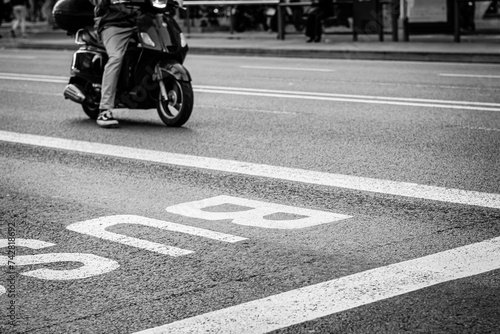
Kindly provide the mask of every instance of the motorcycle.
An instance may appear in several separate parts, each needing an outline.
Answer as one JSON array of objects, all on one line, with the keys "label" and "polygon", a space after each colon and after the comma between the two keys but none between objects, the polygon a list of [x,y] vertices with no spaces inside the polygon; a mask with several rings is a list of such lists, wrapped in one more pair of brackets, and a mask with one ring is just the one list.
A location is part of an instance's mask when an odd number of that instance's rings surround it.
[{"label": "motorcycle", "polygon": [[[137,18],[137,33],[132,39],[125,54],[118,83],[115,106],[119,108],[138,109],[156,109],[161,120],[169,127],[180,127],[188,121],[192,112],[194,99],[190,73],[183,65],[188,49],[187,42],[174,18],[175,10],[180,5],[174,0],[120,0],[115,2],[139,8],[140,13]],[[64,97],[81,105],[86,115],[92,119],[96,119],[99,113],[99,103],[101,96],[101,84],[105,65],[108,58],[104,46],[100,41],[97,33],[92,26],[79,27],[75,34],[75,43],[81,45],[72,58],[69,83],[64,90]],[[73,17],[68,19],[69,8],[68,1],[75,2],[79,0],[60,0],[54,8],[53,12],[56,23],[71,35],[75,29],[75,22],[90,23],[82,18],[82,12],[72,7],[71,11],[76,12],[78,20]]]}]

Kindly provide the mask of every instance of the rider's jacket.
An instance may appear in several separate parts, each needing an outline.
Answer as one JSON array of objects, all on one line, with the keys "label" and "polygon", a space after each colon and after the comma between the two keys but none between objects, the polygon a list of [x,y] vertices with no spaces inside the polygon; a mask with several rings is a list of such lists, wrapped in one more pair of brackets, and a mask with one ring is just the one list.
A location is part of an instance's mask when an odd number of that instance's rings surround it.
[{"label": "rider's jacket", "polygon": [[103,30],[104,28],[112,26],[119,27],[133,27],[137,25],[135,19],[138,13],[137,9],[129,8],[122,4],[113,4],[114,0],[94,0],[95,10],[96,26],[99,32]]}]

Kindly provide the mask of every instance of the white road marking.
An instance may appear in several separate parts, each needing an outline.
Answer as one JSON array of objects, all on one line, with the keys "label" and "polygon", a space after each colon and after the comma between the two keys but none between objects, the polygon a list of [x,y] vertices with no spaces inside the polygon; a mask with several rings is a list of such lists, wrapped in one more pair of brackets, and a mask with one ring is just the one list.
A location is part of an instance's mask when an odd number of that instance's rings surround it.
[{"label": "white road marking", "polygon": [[476,127],[464,126],[466,127],[461,127],[465,129],[476,130],[487,131],[500,132],[500,128],[494,128],[480,127]]},{"label": "white road marking", "polygon": [[467,101],[445,100],[427,99],[413,98],[391,97],[364,95],[342,94],[312,92],[297,91],[263,89],[230,87],[218,86],[195,86],[199,89],[219,90],[226,91],[237,91],[261,93],[270,93],[294,95],[301,95],[322,97],[337,98],[363,99],[370,100],[381,100],[405,102],[416,102],[427,103],[446,104],[469,105],[485,106],[500,107],[500,103],[480,102]]},{"label": "white road marking", "polygon": [[500,75],[490,75],[472,74],[460,74],[446,73],[442,73],[438,75],[440,76],[447,77],[458,77],[475,78],[479,78],[496,79],[500,79]]},{"label": "white road marking", "polygon": [[[280,90],[258,89],[235,87],[205,86],[193,86],[194,91],[215,94],[220,94],[239,95],[298,99],[328,101],[360,103],[393,105],[432,108],[441,108],[465,110],[487,111],[500,112],[500,103],[481,102],[426,99],[374,96],[309,92]],[[0,73],[0,79],[41,82],[62,83],[67,83],[69,78],[58,76],[34,75],[10,73]]]},{"label": "white road marking", "polygon": [[106,228],[120,224],[134,224],[157,228],[163,230],[182,233],[211,239],[223,242],[234,243],[248,239],[240,237],[204,229],[169,222],[140,216],[130,215],[119,215],[115,216],[108,216],[80,222],[74,223],[68,226],[67,229],[72,231],[123,244],[157,253],[174,257],[187,255],[195,252],[179,248],[123,235],[117,233],[106,231]]},{"label": "white road marking", "polygon": [[[31,249],[36,249],[36,250],[54,246],[57,244],[55,244],[39,240],[31,239],[16,238],[14,243],[15,247],[25,247]],[[0,239],[0,248],[6,248],[9,246],[8,239]]]},{"label": "white road marking", "polygon": [[[178,204],[166,208],[167,212],[194,218],[212,221],[230,219],[234,224],[264,228],[277,229],[299,229],[333,222],[345,219],[352,218],[351,216],[316,210],[302,208],[235,197],[231,196],[222,195],[197,201]],[[224,211],[207,211],[207,208],[220,207],[230,204],[235,206],[240,209],[234,209],[228,212]]]},{"label": "white road marking", "polygon": [[0,141],[10,142],[100,155],[175,165],[262,177],[326,186],[415,198],[500,209],[500,194],[487,193],[402,182],[338,174],[292,168],[213,158],[172,153],[90,142],[4,131],[0,131]]},{"label": "white road marking", "polygon": [[405,294],[439,284],[500,269],[500,237],[423,257],[362,272],[245,303],[134,333],[139,334],[181,333],[256,334],[265,333],[383,300]]},{"label": "white road marking", "polygon": [[283,111],[273,110],[268,110],[252,108],[241,107],[243,108],[235,107],[226,107],[218,105],[208,105],[197,104],[197,107],[206,108],[213,108],[218,110],[225,109],[223,110],[234,111],[242,111],[256,113],[278,114],[289,115],[295,115],[298,113],[296,112]]},{"label": "white road marking", "polygon": [[[16,267],[25,265],[44,264],[63,262],[75,262],[84,264],[78,268],[63,270],[58,270],[43,268],[20,273],[21,275],[33,277],[46,280],[70,280],[81,279],[103,274],[117,269],[119,265],[116,261],[92,254],[80,253],[44,253],[46,254],[28,255],[16,255],[14,261]],[[34,239],[24,239],[18,238],[15,242],[16,247],[26,247],[32,249],[40,249],[54,246],[55,244],[50,243]],[[0,256],[0,266],[9,266],[9,256]],[[8,239],[0,239],[0,248],[8,246]]]},{"label": "white road marking", "polygon": [[62,83],[67,83],[68,81],[68,77],[40,75],[22,74],[18,73],[0,73],[0,79],[8,80],[27,81],[39,82]]},{"label": "white road marking", "polygon": [[282,67],[262,66],[257,66],[243,65],[239,67],[245,69],[253,69],[274,70],[295,71],[321,72],[335,72],[336,70],[329,69],[315,68],[310,68],[290,67]]},{"label": "white road marking", "polygon": [[11,59],[28,60],[34,60],[38,58],[35,56],[16,55],[15,55],[0,55],[0,59]]},{"label": "white road marking", "polygon": [[418,107],[437,108],[441,108],[467,110],[488,111],[500,112],[500,104],[496,103],[471,102],[461,101],[432,100],[403,98],[364,96],[337,94],[298,92],[269,90],[240,88],[201,86],[197,86],[196,92],[237,95],[284,98],[345,102],[393,105]]},{"label": "white road marking", "polygon": [[[29,94],[41,95],[48,96],[55,96],[62,97],[63,95],[62,91],[58,93],[38,92],[30,91]],[[2,92],[6,92],[20,94],[26,94],[26,92],[19,89],[14,89],[4,88],[0,87],[0,91]]]}]

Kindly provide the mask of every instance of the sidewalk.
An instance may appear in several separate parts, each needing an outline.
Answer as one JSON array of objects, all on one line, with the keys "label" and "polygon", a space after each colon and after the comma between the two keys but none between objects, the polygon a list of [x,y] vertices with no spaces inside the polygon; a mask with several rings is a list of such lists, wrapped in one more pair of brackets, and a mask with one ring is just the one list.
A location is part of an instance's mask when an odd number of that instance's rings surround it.
[{"label": "sidewalk", "polygon": [[[231,34],[227,32],[193,32],[187,35],[191,54],[233,55],[288,57],[339,59],[401,60],[408,61],[434,61],[490,63],[500,63],[500,35],[474,35],[462,36],[462,43],[453,43],[453,35],[440,35],[410,36],[410,42],[393,42],[391,35],[385,35],[385,42],[378,41],[378,36],[359,36],[359,42],[353,42],[351,34],[328,34],[324,36],[324,41],[320,43],[306,43],[303,34],[287,34],[286,40],[277,40],[277,33],[261,32],[256,31]],[[73,38],[66,35],[66,31],[58,30],[48,30],[44,24],[34,24],[28,30],[28,38],[10,38],[9,25],[4,23],[0,31],[4,38],[0,39],[0,48],[22,48],[64,50],[76,50],[78,46],[73,42]]]}]

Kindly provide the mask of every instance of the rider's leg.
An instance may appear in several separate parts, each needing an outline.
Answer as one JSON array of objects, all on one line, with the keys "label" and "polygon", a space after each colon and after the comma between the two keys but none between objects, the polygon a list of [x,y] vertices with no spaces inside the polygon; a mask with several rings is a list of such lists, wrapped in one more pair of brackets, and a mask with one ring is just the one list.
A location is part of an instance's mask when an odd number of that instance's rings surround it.
[{"label": "rider's leg", "polygon": [[102,31],[101,36],[108,55],[108,60],[105,66],[102,83],[100,107],[101,113],[98,118],[97,123],[102,126],[117,126],[118,122],[113,118],[110,110],[115,106],[116,90],[124,55],[131,37],[135,29],[136,28],[108,27]]}]

